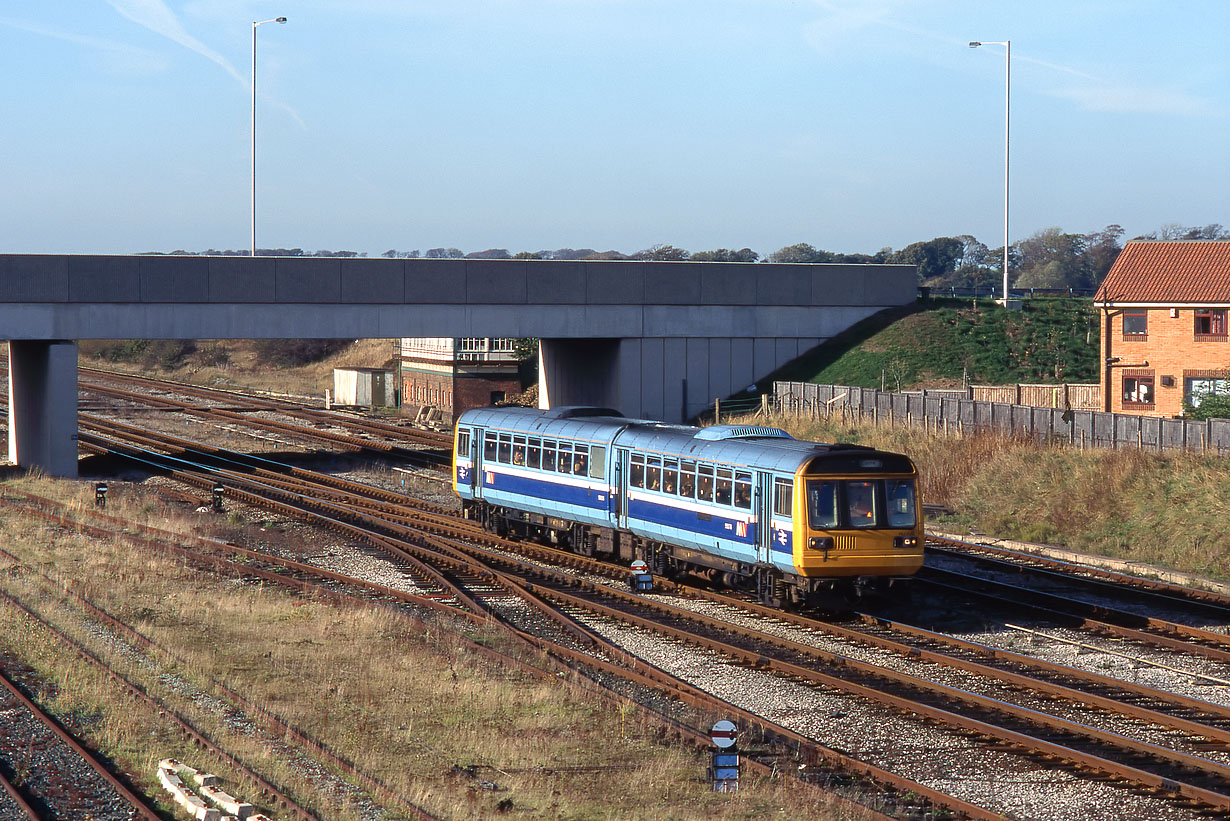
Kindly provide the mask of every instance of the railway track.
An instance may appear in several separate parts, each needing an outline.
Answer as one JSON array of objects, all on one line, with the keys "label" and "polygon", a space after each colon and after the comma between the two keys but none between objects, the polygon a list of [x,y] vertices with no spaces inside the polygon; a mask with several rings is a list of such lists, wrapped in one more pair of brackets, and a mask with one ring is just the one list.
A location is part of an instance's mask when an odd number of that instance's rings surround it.
[{"label": "railway track", "polygon": [[[912,677],[888,675],[824,653],[809,652],[802,663],[790,654],[803,652],[795,645],[782,646],[755,636],[755,644],[740,647],[726,643],[721,650],[708,639],[691,634],[686,639],[762,669],[770,659],[779,674],[831,689],[843,689],[842,682],[849,684],[850,670],[856,670],[865,680],[852,690],[860,697],[873,698],[894,709],[916,713],[928,709],[934,719],[1007,745],[1032,750],[1030,754],[1065,759],[1075,766],[1130,780],[1135,786],[1174,794],[1181,803],[1188,801],[1219,808],[1227,806],[1225,774],[1215,763],[1203,763],[1196,757],[1143,742],[1125,743],[1108,733],[1077,726],[1071,721],[1037,714],[1038,710],[1007,710],[995,699],[931,686]],[[587,606],[603,618],[619,618],[636,624],[637,628],[660,631],[667,618],[661,611],[648,616],[616,615],[616,608],[591,602]],[[539,565],[528,566],[504,559],[501,573],[520,572],[522,583],[540,593],[547,588]],[[584,608],[575,591],[576,577],[556,581],[549,595],[568,608]],[[374,527],[401,538],[414,529],[383,517]],[[385,503],[372,500],[360,503],[336,498],[327,503],[331,507],[346,507],[351,516],[359,506],[374,509]],[[1160,714],[1139,714],[1138,718],[1151,723],[1162,723]],[[644,606],[644,597],[626,597],[624,606]],[[1012,714],[1012,720],[987,721],[991,713]],[[1186,730],[1197,734],[1203,729],[1194,721]],[[601,597],[619,596],[611,589],[603,589]],[[676,640],[685,640],[684,632],[669,632]],[[706,630],[726,632],[731,628],[710,626]],[[469,533],[454,533],[455,537],[474,537],[472,527]],[[904,655],[917,655],[917,648],[905,648]],[[875,680],[883,678],[895,680],[891,686]],[[507,545],[507,549],[526,549],[525,545]],[[951,705],[960,704],[961,713],[953,713]],[[931,693],[925,698],[918,696],[921,689]],[[283,487],[279,492],[293,494],[293,490]],[[569,555],[571,564],[582,558]],[[1103,696],[1107,708],[1113,699]],[[485,562],[498,561],[484,554]],[[1083,700],[1098,700],[1086,693]],[[672,618],[692,619],[675,613]],[[457,550],[468,549],[455,543]]]},{"label": "railway track", "polygon": [[14,814],[4,817],[37,819],[87,817],[101,821],[128,821],[134,817],[155,821],[159,817],[143,800],[90,753],[82,743],[29,697],[14,677],[29,672],[17,669],[11,660],[0,660],[0,713],[5,717],[0,726],[0,810],[7,803]]}]

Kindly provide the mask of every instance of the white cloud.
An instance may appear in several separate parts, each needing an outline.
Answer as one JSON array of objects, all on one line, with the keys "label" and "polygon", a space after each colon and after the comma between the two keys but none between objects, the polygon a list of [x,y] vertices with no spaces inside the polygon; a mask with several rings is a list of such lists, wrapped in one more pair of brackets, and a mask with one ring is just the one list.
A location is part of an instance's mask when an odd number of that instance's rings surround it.
[{"label": "white cloud", "polygon": [[250,82],[225,57],[211,49],[186,31],[178,18],[162,0],[106,0],[109,4],[124,17],[193,51],[216,63],[241,84],[246,87]]}]

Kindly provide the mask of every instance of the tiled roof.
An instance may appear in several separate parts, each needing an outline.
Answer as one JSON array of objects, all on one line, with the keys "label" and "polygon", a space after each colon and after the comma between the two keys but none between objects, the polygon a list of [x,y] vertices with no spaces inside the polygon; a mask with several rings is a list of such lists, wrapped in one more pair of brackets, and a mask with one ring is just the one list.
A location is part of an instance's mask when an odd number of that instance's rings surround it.
[{"label": "tiled roof", "polygon": [[1130,241],[1125,246],[1094,297],[1095,302],[1142,303],[1195,303],[1230,304],[1230,241]]}]

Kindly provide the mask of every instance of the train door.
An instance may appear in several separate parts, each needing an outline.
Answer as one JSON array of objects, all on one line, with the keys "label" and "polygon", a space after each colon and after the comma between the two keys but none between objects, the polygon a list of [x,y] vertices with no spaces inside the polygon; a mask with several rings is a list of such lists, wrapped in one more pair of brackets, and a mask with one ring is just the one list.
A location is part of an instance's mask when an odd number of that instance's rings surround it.
[{"label": "train door", "polygon": [[630,463],[629,449],[625,448],[615,448],[613,471],[614,486],[610,496],[611,510],[614,526],[618,529],[626,529],[628,513],[628,474]]},{"label": "train door", "polygon": [[485,436],[485,430],[475,427],[470,438],[470,452],[471,468],[469,478],[470,487],[475,499],[481,499],[483,495],[483,483],[481,479],[483,467],[483,443]]},{"label": "train door", "polygon": [[754,507],[754,513],[756,517],[756,549],[758,561],[766,563],[770,561],[773,533],[771,522],[773,499],[773,478],[772,474],[757,471],[756,476],[756,485]]}]

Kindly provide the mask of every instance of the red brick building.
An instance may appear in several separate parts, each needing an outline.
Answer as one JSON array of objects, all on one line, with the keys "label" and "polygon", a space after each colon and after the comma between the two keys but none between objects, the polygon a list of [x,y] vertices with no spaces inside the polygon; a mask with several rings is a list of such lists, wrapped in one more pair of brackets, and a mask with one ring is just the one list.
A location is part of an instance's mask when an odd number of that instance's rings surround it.
[{"label": "red brick building", "polygon": [[1196,404],[1208,393],[1230,393],[1230,343],[1227,332],[1230,309],[1230,241],[1134,241],[1127,243],[1094,297],[1094,304],[1104,312],[1101,331],[1103,410],[1163,417],[1181,416],[1185,398]]},{"label": "red brick building", "polygon": [[452,419],[468,408],[485,407],[522,391],[514,339],[492,338],[401,338],[400,343],[400,363],[403,404],[434,407],[444,412],[446,418]]}]

